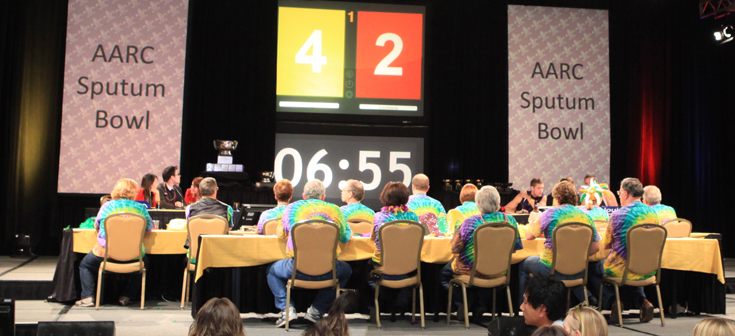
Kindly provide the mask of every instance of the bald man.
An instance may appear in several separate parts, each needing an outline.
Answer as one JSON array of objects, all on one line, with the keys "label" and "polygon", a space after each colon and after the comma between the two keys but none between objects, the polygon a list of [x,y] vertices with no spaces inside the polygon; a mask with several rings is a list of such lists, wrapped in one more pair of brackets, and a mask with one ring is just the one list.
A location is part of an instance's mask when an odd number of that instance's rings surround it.
[{"label": "bald man", "polygon": [[446,220],[446,212],[442,204],[437,200],[426,195],[430,187],[429,178],[423,174],[416,174],[412,180],[412,187],[413,195],[409,197],[408,208],[418,215],[421,223],[426,225],[429,229],[431,233],[435,234],[440,233],[445,234],[449,233],[448,226]]},{"label": "bald man", "polygon": [[341,193],[341,200],[348,204],[340,208],[347,221],[360,219],[368,221],[372,223],[375,212],[360,202],[364,199],[364,189],[363,184],[359,181],[350,179],[347,182]]}]

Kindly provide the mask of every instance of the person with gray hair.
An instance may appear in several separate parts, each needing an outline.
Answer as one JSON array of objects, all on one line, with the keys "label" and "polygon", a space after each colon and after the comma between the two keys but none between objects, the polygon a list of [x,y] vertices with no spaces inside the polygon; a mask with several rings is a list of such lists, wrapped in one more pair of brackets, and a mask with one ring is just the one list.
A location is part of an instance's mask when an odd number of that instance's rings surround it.
[{"label": "person with gray hair", "polygon": [[[287,253],[291,258],[277,261],[270,266],[267,271],[267,282],[274,296],[276,307],[282,311],[275,327],[285,327],[287,308],[289,311],[289,320],[294,320],[298,318],[293,302],[286,302],[286,285],[293,272],[293,241],[290,233],[293,226],[300,222],[313,219],[325,220],[337,225],[340,231],[339,241],[346,244],[352,236],[352,231],[347,223],[341,210],[336,205],[324,201],[325,197],[325,187],[319,179],[307,182],[302,195],[303,199],[288,205],[283,212],[281,229],[276,233],[280,237],[285,237],[287,241]],[[327,312],[335,298],[335,291],[331,288],[319,289],[316,297],[306,313],[305,319],[315,323]],[[336,272],[341,288],[345,287],[352,273],[352,269],[346,262],[336,260]],[[332,271],[322,275],[313,276],[297,273],[297,279],[315,281],[332,279]]]},{"label": "person with gray hair", "polygon": [[661,203],[662,199],[661,191],[658,187],[653,185],[648,186],[644,187],[644,191],[642,199],[642,202],[652,207],[659,217],[660,223],[662,224],[667,221],[677,218],[676,212],[673,207],[668,206]]},{"label": "person with gray hair", "polygon": [[[500,207],[500,196],[496,188],[492,186],[483,186],[475,195],[475,202],[481,214],[472,216],[465,220],[455,232],[450,245],[455,258],[443,268],[441,275],[441,282],[445,290],[449,290],[450,280],[456,275],[470,275],[473,267],[474,253],[474,237],[475,229],[484,223],[507,223],[517,228],[517,221],[512,217],[498,211]],[[488,301],[492,295],[492,289],[480,288],[474,288],[475,295],[468,295],[468,306],[472,307],[471,303],[478,297],[479,301],[473,310],[473,318],[477,323],[486,309]],[[462,292],[458,290],[453,292],[452,302],[458,307],[462,307]],[[515,251],[524,248],[519,235],[514,246]],[[458,308],[457,320],[464,321],[464,310]],[[485,279],[491,278],[478,272],[475,276]],[[467,290],[471,292],[472,288]]]},{"label": "person with gray hair", "polygon": [[359,181],[351,179],[347,181],[347,182],[341,193],[341,200],[348,204],[340,208],[344,215],[347,221],[360,219],[370,221],[372,224],[375,213],[373,210],[361,203],[364,198],[364,189],[363,184]]},{"label": "person with gray hair", "polygon": [[[231,206],[216,199],[218,189],[216,180],[210,176],[201,180],[199,187],[200,193],[202,197],[200,200],[186,207],[185,213],[187,221],[192,217],[199,215],[216,215],[224,218],[227,220],[230,229],[234,226],[233,217],[233,210]],[[196,256],[190,256],[191,262],[196,264]],[[188,249],[188,237],[185,245]]]}]

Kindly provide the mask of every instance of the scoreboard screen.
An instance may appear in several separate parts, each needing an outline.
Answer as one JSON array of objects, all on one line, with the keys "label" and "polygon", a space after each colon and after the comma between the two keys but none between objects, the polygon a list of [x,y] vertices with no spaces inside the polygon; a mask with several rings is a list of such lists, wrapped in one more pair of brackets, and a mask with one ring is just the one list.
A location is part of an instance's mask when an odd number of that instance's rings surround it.
[{"label": "scoreboard screen", "polygon": [[424,6],[416,6],[312,1],[307,2],[280,0],[279,5],[277,66],[276,110],[280,112],[303,113],[325,113],[351,115],[373,115],[423,117]]}]

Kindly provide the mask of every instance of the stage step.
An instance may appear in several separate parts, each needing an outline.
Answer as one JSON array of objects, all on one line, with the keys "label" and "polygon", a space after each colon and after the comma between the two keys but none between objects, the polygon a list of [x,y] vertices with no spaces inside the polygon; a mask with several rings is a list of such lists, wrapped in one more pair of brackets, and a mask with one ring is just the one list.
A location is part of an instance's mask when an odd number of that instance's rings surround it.
[{"label": "stage step", "polygon": [[58,257],[12,257],[4,256],[0,258],[0,298],[11,298],[17,300],[42,300],[47,298],[53,292],[53,277]]}]

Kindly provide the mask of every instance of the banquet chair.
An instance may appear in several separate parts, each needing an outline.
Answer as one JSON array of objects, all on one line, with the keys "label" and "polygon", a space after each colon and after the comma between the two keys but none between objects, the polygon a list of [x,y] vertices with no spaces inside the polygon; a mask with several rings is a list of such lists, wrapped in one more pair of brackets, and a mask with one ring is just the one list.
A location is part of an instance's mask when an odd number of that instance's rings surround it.
[{"label": "banquet chair", "polygon": [[146,270],[143,258],[143,237],[145,233],[147,224],[146,218],[138,214],[128,213],[117,213],[107,217],[104,222],[104,226],[106,237],[106,246],[103,261],[100,266],[98,273],[97,289],[95,305],[95,309],[99,309],[100,299],[103,283],[103,276],[105,272],[118,273],[141,273],[142,277],[141,296],[141,309],[144,309],[145,295]]},{"label": "banquet chair", "polygon": [[594,237],[594,231],[592,227],[586,224],[578,222],[571,222],[558,225],[553,232],[553,258],[550,273],[552,276],[556,272],[572,275],[584,272],[584,277],[570,280],[561,280],[567,288],[567,309],[569,309],[570,301],[571,288],[581,286],[584,291],[585,303],[588,303],[588,299],[586,287],[588,278],[588,256]]},{"label": "banquet chair", "polygon": [[277,229],[279,224],[281,223],[282,219],[281,217],[277,218],[271,219],[267,221],[266,222],[263,227],[263,235],[276,235]]},{"label": "banquet chair", "polygon": [[676,218],[665,221],[661,224],[667,229],[668,238],[682,238],[689,237],[692,231],[692,223],[688,220],[681,218]]},{"label": "banquet chair", "polygon": [[189,257],[187,257],[187,264],[184,271],[182,288],[181,309],[185,309],[190,293],[190,273],[196,271],[196,264],[191,263],[191,258],[196,257],[198,252],[199,244],[199,236],[204,235],[213,234],[218,235],[223,234],[227,234],[228,228],[228,223],[226,219],[220,216],[204,214],[192,217],[187,221],[187,232],[189,244]]},{"label": "banquet chair", "polygon": [[[513,314],[512,301],[509,287],[511,274],[511,259],[518,236],[518,229],[506,222],[485,223],[475,228],[474,233],[474,262],[470,275],[455,275],[450,281],[448,297],[447,321],[449,325],[451,315],[452,293],[454,286],[461,286],[463,294],[463,305],[465,321],[465,327],[469,329],[467,294],[466,289],[472,287],[493,288],[493,304],[492,313],[495,318],[496,306],[496,289],[503,286],[506,288],[509,312],[512,318]],[[477,278],[477,273],[483,274],[491,278]]]},{"label": "banquet chair", "polygon": [[594,220],[595,228],[598,230],[604,229],[606,230],[608,228],[609,224],[609,222],[604,220]]},{"label": "banquet chair", "polygon": [[[331,287],[335,289],[337,298],[339,296],[340,286],[336,273],[337,246],[339,241],[340,231],[337,225],[325,220],[314,219],[299,222],[292,226],[290,234],[293,244],[293,272],[287,283],[287,292],[286,303],[291,302],[291,289],[295,287],[306,289],[322,289]],[[296,278],[297,272],[312,276],[320,276],[331,272],[333,278],[326,280],[319,281],[301,280]],[[290,310],[286,308],[286,321],[285,330],[288,331],[290,322]]]},{"label": "banquet chair", "polygon": [[[379,302],[380,286],[397,289],[412,287],[412,323],[415,322],[416,288],[419,288],[421,329],[425,329],[425,322],[423,288],[421,278],[420,260],[424,237],[427,233],[425,227],[418,222],[407,220],[395,220],[384,223],[379,229],[378,234],[381,250],[381,262],[370,274],[371,278],[376,278],[375,295],[375,313],[377,325],[381,329]],[[414,272],[417,273],[407,279],[397,280],[384,279],[383,275],[406,275]]]},{"label": "banquet chair", "polygon": [[353,232],[353,233],[362,234],[368,234],[372,232],[374,224],[371,221],[363,219],[350,219],[349,221],[348,219],[348,224],[351,228]]},{"label": "banquet chair", "polygon": [[[662,328],[665,324],[665,321],[662,300],[659,285],[661,281],[661,260],[667,236],[667,229],[664,227],[655,223],[640,223],[629,228],[626,234],[627,239],[626,246],[626,261],[622,277],[613,277],[608,275],[604,275],[602,280],[613,285],[615,289],[616,300],[617,304],[617,312],[611,312],[611,314],[617,313],[621,326],[623,325],[622,314],[619,291],[619,287],[626,286],[655,286],[657,291],[659,310]],[[627,280],[628,272],[633,272],[637,274],[643,274],[656,273],[648,279],[638,280]],[[600,297],[602,297],[603,284],[600,284]],[[599,305],[598,311],[601,311],[603,305]]]}]

